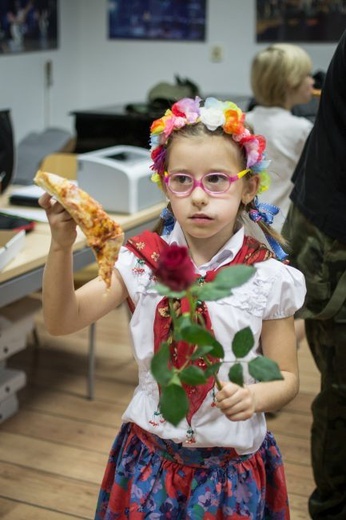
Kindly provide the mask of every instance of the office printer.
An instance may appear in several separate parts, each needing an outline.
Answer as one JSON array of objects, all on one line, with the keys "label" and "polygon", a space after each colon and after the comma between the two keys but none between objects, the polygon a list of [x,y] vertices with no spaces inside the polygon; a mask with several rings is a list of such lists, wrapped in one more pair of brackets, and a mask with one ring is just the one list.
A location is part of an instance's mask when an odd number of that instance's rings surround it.
[{"label": "office printer", "polygon": [[84,153],[78,155],[78,169],[77,174],[78,186],[87,192],[100,203],[106,211],[110,212],[131,214],[147,208],[164,200],[164,196],[161,190],[151,180],[152,171],[149,167],[152,163],[149,150],[140,147],[121,145]]}]

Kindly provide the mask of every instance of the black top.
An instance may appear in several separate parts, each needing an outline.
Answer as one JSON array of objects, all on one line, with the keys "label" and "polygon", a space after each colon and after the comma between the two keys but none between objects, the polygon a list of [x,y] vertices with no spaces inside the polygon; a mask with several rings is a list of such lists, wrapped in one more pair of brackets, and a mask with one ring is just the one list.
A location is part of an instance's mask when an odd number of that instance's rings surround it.
[{"label": "black top", "polygon": [[323,232],[331,237],[346,243],[346,30],[340,40],[328,68],[322,91],[319,108],[314,126],[304,148],[292,178],[294,185],[291,198],[300,211],[317,227]]}]

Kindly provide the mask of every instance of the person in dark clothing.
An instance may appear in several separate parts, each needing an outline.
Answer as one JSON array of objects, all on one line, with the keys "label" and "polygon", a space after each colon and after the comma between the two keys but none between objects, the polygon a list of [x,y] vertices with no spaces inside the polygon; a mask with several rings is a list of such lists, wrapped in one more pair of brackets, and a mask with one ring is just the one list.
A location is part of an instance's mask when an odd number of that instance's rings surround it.
[{"label": "person in dark clothing", "polygon": [[312,405],[313,424],[311,434],[311,459],[316,487],[309,499],[309,510],[312,520],[346,520],[346,278],[346,30],[338,44],[329,66],[322,91],[319,108],[314,127],[306,143],[292,178],[294,186],[291,196],[291,205],[282,233],[289,241],[291,252],[291,264],[306,274],[307,294],[304,306],[297,316],[305,319],[307,341],[321,376],[321,388]]}]

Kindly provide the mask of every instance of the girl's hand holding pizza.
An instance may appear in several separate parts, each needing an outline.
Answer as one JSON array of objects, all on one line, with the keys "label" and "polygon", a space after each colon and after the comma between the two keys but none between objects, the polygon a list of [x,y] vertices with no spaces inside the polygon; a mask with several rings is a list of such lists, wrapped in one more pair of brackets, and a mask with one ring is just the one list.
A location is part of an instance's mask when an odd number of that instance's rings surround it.
[{"label": "girl's hand holding pizza", "polygon": [[77,225],[71,216],[59,202],[53,200],[51,195],[49,193],[45,192],[40,198],[38,202],[41,207],[46,211],[47,216],[51,229],[53,243],[60,248],[71,248],[76,239],[77,234],[76,227]]}]

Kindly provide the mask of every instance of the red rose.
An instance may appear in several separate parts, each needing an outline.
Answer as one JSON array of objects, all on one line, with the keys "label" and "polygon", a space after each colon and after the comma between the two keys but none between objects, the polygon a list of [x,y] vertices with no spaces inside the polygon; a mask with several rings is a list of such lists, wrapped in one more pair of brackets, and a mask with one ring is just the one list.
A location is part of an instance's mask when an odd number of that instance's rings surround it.
[{"label": "red rose", "polygon": [[195,280],[195,272],[193,264],[189,256],[188,248],[175,245],[171,245],[161,253],[158,264],[158,267],[155,274],[159,282],[165,285],[174,291],[181,291],[185,290],[193,284]]}]

